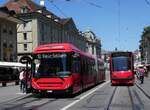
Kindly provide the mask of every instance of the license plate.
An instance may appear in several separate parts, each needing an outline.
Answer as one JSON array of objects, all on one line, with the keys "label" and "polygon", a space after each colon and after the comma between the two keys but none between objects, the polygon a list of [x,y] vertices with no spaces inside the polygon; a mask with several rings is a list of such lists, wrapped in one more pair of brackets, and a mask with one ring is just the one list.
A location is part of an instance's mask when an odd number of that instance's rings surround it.
[{"label": "license plate", "polygon": [[54,91],[51,90],[47,90],[48,93],[52,93]]}]

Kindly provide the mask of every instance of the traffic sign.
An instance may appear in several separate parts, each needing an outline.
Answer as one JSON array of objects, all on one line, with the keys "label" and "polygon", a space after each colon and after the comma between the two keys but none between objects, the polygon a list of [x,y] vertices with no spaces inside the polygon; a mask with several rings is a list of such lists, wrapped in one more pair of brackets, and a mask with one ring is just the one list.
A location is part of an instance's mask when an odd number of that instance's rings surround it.
[{"label": "traffic sign", "polygon": [[19,62],[23,64],[29,63],[30,64],[32,60],[31,57],[27,56],[24,56],[20,58]]}]

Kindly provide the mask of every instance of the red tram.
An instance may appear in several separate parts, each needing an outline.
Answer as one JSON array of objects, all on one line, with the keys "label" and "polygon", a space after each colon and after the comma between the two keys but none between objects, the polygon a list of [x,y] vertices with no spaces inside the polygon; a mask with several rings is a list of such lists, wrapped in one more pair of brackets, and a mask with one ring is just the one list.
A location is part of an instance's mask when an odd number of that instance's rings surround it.
[{"label": "red tram", "polygon": [[32,82],[33,92],[36,93],[59,93],[74,94],[83,90],[89,87],[101,82],[105,80],[105,72],[104,65],[101,59],[97,59],[91,55],[88,54],[83,52],[71,44],[67,43],[63,43],[61,44],[48,44],[37,47],[33,53],[33,57],[32,72],[33,73]]},{"label": "red tram", "polygon": [[110,74],[111,84],[114,85],[121,84],[125,84],[134,85],[134,66],[133,53],[131,52],[112,52],[110,55]]}]

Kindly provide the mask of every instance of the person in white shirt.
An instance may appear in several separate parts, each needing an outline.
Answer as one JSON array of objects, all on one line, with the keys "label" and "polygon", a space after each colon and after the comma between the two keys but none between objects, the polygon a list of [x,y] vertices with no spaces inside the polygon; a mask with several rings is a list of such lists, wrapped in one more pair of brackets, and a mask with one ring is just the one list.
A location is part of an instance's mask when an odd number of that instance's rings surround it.
[{"label": "person in white shirt", "polygon": [[25,69],[21,69],[23,70],[21,71],[19,76],[20,82],[20,89],[22,93],[23,91],[23,93],[27,91],[25,89],[27,88],[25,87],[26,85],[26,80],[25,79],[26,75],[24,74],[26,74]]}]

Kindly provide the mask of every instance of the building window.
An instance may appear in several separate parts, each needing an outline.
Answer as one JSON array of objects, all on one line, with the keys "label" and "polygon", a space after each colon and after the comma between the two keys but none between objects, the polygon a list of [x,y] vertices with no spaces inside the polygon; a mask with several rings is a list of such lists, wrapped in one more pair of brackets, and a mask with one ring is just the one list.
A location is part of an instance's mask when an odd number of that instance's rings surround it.
[{"label": "building window", "polygon": [[6,61],[7,61],[7,44],[5,43],[3,43],[3,60]]},{"label": "building window", "polygon": [[44,24],[42,22],[41,27],[41,40],[44,41],[45,40],[44,36],[45,36],[44,32],[45,32]]},{"label": "building window", "polygon": [[94,46],[92,46],[92,54],[94,55],[95,54],[94,51]]},{"label": "building window", "polygon": [[9,32],[8,31],[9,35],[11,35],[13,34],[13,27],[9,26],[8,28]]},{"label": "building window", "polygon": [[24,51],[27,51],[27,44],[24,44]]},{"label": "building window", "polygon": [[27,33],[23,33],[24,39],[25,40],[27,40]]},{"label": "building window", "polygon": [[3,48],[7,48],[7,44],[5,43],[3,43]]},{"label": "building window", "polygon": [[7,27],[5,23],[3,26],[3,33],[7,33]]},{"label": "building window", "polygon": [[11,44],[10,43],[9,48],[13,48],[13,45]]},{"label": "building window", "polygon": [[27,24],[25,23],[23,23],[23,28],[25,28]]},{"label": "building window", "polygon": [[10,30],[9,33],[11,35],[14,33]]},{"label": "building window", "polygon": [[29,9],[26,7],[22,7],[21,9],[21,13],[28,13]]},{"label": "building window", "polygon": [[3,33],[7,33],[7,29],[3,29]]}]

